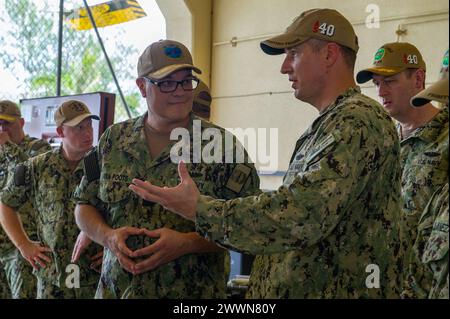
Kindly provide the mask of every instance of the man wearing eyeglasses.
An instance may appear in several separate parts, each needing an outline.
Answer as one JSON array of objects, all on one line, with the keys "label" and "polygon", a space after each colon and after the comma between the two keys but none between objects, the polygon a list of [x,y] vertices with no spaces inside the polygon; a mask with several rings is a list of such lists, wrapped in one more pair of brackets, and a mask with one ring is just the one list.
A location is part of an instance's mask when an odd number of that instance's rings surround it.
[{"label": "man wearing eyeglasses", "polygon": [[[96,165],[85,177],[75,193],[78,203],[76,215],[78,225],[88,236],[105,247],[105,253],[100,283],[96,294],[96,298],[224,298],[227,276],[225,269],[226,251],[195,233],[195,224],[169,213],[160,205],[140,199],[127,187],[134,177],[139,176],[160,185],[178,185],[177,163],[171,159],[171,150],[175,143],[170,137],[172,130],[183,127],[189,132],[191,153],[194,146],[195,125],[201,120],[192,114],[193,93],[200,81],[192,73],[202,73],[193,63],[191,55],[185,46],[175,41],[165,40],[150,44],[139,58],[137,85],[148,106],[148,112],[142,116],[114,125],[107,129],[101,138],[96,152],[87,156],[86,161],[94,155]],[[202,191],[216,198],[230,199],[253,193],[259,188],[259,180],[253,165],[246,163],[225,163],[223,155],[221,163],[209,163],[193,161],[186,165]],[[219,129],[223,137],[224,130],[202,120],[201,125],[202,132],[209,128]],[[202,141],[202,146],[209,141]]]}]

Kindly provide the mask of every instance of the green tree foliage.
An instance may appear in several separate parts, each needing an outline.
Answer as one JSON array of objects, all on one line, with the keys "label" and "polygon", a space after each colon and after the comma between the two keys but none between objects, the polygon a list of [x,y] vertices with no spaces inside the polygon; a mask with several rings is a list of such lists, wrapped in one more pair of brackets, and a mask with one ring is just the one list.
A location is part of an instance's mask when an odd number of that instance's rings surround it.
[{"label": "green tree foliage", "polygon": [[[25,74],[25,78],[17,78],[23,86],[21,90],[26,98],[56,95],[58,35],[58,12],[48,4],[48,0],[42,0],[43,10],[38,8],[34,0],[4,0],[4,9],[8,18],[8,30],[0,35],[0,42],[8,54],[0,54],[0,60],[6,69],[16,76]],[[100,46],[93,30],[79,31],[70,28],[68,24],[64,21],[63,32],[61,94],[66,95],[103,91],[116,93],[116,118],[122,119],[126,118],[126,113]],[[119,82],[128,81],[133,78],[126,57],[135,52],[135,48],[119,43],[115,43],[114,54],[108,53]],[[139,95],[135,92],[125,96],[133,116],[138,115]]]}]

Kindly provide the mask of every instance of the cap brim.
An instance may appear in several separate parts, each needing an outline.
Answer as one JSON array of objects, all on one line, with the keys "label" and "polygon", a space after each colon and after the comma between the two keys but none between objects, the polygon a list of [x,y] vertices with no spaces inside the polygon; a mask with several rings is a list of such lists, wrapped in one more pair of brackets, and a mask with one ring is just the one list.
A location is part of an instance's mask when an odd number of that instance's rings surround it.
[{"label": "cap brim", "polygon": [[374,74],[384,76],[392,76],[406,69],[407,68],[399,67],[375,67],[373,68],[369,68],[361,71],[357,73],[356,79],[359,84],[365,83],[370,80],[372,79]]},{"label": "cap brim", "polygon": [[20,118],[4,114],[0,114],[0,120],[5,120],[9,122],[14,122]]},{"label": "cap brim", "polygon": [[188,64],[173,64],[175,65],[170,65],[162,68],[157,71],[151,73],[147,75],[148,77],[152,79],[159,80],[170,75],[171,74],[179,70],[186,69],[190,69],[194,71],[198,74],[202,73],[200,69],[192,65]]},{"label": "cap brim", "polygon": [[269,39],[261,42],[260,45],[261,49],[268,55],[279,55],[285,53],[285,49],[294,47],[307,40],[309,38],[302,38],[298,36],[287,33],[282,34]]},{"label": "cap brim", "polygon": [[71,126],[72,127],[77,125],[87,118],[95,119],[96,120],[100,120],[100,119],[97,115],[91,114],[86,113],[78,116],[69,121],[61,123],[67,126]]},{"label": "cap brim", "polygon": [[410,102],[412,106],[419,107],[423,106],[432,101],[444,103],[449,103],[449,79],[444,79],[435,83],[419,93],[413,97],[412,97]]}]

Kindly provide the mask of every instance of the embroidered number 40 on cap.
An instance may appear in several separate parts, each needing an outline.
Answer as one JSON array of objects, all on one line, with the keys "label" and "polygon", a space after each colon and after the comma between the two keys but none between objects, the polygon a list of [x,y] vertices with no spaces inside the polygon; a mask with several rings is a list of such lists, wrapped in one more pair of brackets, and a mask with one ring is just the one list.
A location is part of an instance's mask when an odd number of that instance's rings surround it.
[{"label": "embroidered number 40 on cap", "polygon": [[327,25],[326,23],[322,23],[319,28],[321,34],[323,34],[331,37],[332,36],[334,35],[335,30],[335,26],[331,24]]},{"label": "embroidered number 40 on cap", "polygon": [[418,64],[418,59],[417,55],[413,55],[412,54],[408,55],[407,59],[409,64]]},{"label": "embroidered number 40 on cap", "polygon": [[325,22],[321,24],[320,23],[319,21],[316,21],[313,27],[313,32],[316,33],[320,31],[321,34],[329,36],[333,36],[335,32],[335,27],[334,25],[325,23]]}]

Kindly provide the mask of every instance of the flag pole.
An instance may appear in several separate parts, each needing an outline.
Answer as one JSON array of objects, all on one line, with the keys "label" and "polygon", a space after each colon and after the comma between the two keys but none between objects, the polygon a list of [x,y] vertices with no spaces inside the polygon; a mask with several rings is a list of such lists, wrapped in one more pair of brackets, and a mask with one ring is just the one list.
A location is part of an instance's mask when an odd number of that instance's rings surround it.
[{"label": "flag pole", "polygon": [[118,91],[121,99],[126,111],[129,118],[132,118],[131,113],[124,96],[117,79],[113,68],[112,65],[105,48],[101,37],[99,33],[93,16],[89,6],[88,7],[87,0],[83,0],[84,3],[89,16],[89,18],[93,26],[98,39],[100,45],[106,60],[109,68],[112,75]]}]

